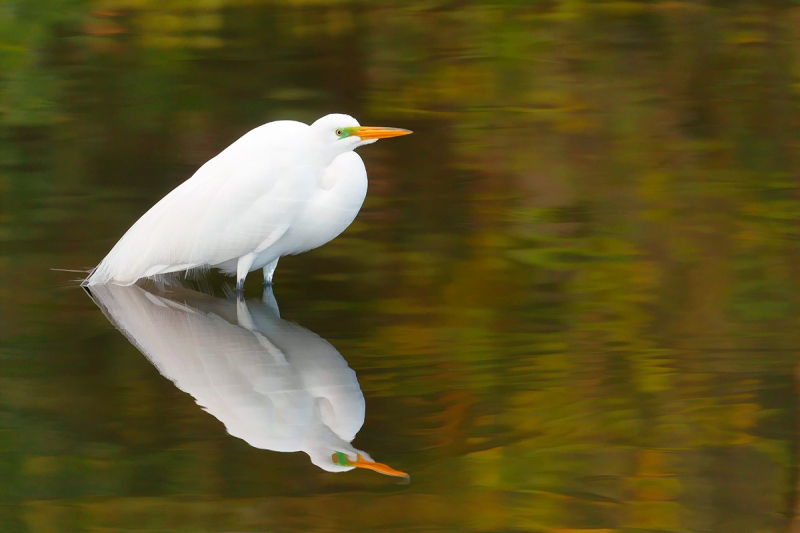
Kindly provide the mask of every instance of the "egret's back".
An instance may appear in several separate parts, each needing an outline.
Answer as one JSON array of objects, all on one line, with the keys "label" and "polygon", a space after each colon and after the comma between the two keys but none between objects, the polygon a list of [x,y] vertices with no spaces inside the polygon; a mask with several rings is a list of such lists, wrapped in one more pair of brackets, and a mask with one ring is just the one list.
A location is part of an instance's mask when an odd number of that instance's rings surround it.
[{"label": "egret's back", "polygon": [[290,225],[298,215],[297,206],[313,194],[316,186],[316,173],[307,154],[307,125],[297,122],[284,121],[270,123],[252,130],[205,164],[190,178],[167,195],[140,218],[126,233],[85,281],[88,286],[110,282],[128,286],[143,277],[201,267],[213,267],[252,252],[277,228]]}]

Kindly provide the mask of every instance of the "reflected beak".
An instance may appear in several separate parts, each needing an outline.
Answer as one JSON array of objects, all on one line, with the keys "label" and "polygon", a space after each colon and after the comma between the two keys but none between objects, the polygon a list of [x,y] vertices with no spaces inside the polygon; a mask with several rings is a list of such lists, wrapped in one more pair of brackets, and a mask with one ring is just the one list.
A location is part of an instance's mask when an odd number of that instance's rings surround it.
[{"label": "reflected beak", "polygon": [[359,137],[363,140],[388,138],[406,135],[414,133],[410,130],[400,128],[382,127],[359,126],[354,128],[355,131],[351,134]]},{"label": "reflected beak", "polygon": [[376,462],[364,460],[359,454],[356,461],[351,461],[352,465],[358,468],[363,468],[370,469],[385,475],[400,477],[409,478],[408,474],[404,472],[396,470],[388,466],[388,465]]}]

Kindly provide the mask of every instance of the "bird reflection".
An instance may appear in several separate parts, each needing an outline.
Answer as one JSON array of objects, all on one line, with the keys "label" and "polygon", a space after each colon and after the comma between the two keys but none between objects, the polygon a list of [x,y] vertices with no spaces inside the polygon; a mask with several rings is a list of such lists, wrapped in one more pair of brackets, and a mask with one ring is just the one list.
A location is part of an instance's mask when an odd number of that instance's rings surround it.
[{"label": "bird reflection", "polygon": [[91,295],[109,319],[154,364],[161,374],[173,381],[178,388],[193,396],[198,405],[222,422],[229,433],[254,447],[282,452],[302,451],[309,455],[312,463],[326,471],[341,472],[359,468],[371,469],[386,475],[409,477],[404,473],[372,460],[370,456],[350,444],[364,422],[365,402],[355,374],[332,344],[310,331],[280,318],[277,304],[269,288],[264,292],[264,302],[217,298],[179,287],[145,289],[139,286],[107,285],[91,287]]}]

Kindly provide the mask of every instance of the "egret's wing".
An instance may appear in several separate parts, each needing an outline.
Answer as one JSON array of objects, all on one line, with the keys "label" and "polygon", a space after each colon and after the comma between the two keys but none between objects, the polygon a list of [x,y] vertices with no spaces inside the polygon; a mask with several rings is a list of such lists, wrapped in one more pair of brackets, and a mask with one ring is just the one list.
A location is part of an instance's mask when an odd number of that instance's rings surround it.
[{"label": "egret's wing", "polygon": [[172,191],[140,218],[119,241],[87,280],[87,286],[112,281],[119,284],[131,284],[141,277],[205,266],[216,266],[268,246],[270,239],[277,240],[289,227],[304,201],[312,194],[316,186],[314,173],[305,152],[304,133],[307,126],[298,122],[283,121],[271,123],[251,131],[204,165],[189,179]]},{"label": "egret's wing", "polygon": [[[299,451],[313,412],[313,404],[293,369],[270,354],[263,344],[263,338],[215,314],[203,312],[185,303],[148,292],[137,286],[124,287],[108,283],[91,289],[98,303],[112,322],[156,367],[163,375],[174,382],[177,387],[193,396],[198,404],[224,424],[229,433],[256,447],[281,451]],[[216,305],[235,305],[232,301]]]}]

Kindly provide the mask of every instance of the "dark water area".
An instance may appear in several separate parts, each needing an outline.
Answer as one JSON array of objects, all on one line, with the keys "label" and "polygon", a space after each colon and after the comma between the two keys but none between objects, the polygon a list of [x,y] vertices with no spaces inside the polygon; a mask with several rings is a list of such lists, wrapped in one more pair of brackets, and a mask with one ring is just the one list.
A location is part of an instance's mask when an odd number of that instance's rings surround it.
[{"label": "dark water area", "polygon": [[[794,2],[429,2],[97,0],[10,0],[0,5],[0,532],[429,532],[800,532],[798,449],[800,213],[799,190],[800,7]],[[95,304],[65,269],[91,269],[140,215],[210,158],[251,128],[277,118],[310,122],[331,111],[351,114],[363,124],[411,128],[415,134],[358,149],[369,173],[369,194],[359,217],[343,235],[318,250],[282,259],[275,277],[276,318],[255,273],[246,282],[244,303],[229,293],[231,280],[215,273],[187,283],[188,298],[153,287],[127,289],[115,314]],[[205,364],[209,381],[228,373],[261,382],[259,410],[288,389],[307,406],[306,366],[283,376],[242,363],[234,354],[283,354],[290,364],[323,356],[338,373],[319,387],[345,384],[355,400],[343,410],[357,432],[351,445],[411,477],[409,483],[371,471],[326,472],[302,452],[284,453],[250,445],[243,434],[260,427],[256,416],[231,433],[227,415],[198,407],[203,388],[158,356]]]}]

